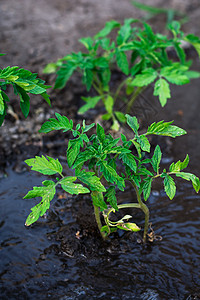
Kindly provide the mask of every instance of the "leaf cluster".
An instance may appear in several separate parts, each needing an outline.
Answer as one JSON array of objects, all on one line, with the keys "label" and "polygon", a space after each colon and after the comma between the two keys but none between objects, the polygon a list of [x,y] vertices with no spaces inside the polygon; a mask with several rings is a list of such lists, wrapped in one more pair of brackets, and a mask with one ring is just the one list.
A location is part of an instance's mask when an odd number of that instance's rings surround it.
[{"label": "leaf cluster", "polygon": [[5,117],[8,106],[8,103],[10,100],[6,93],[6,90],[9,85],[13,85],[14,93],[19,96],[20,100],[20,107],[23,114],[26,118],[28,116],[30,108],[30,98],[29,94],[41,95],[47,102],[50,105],[49,95],[47,94],[47,90],[50,86],[45,85],[45,81],[37,77],[37,73],[32,73],[28,70],[23,69],[16,66],[12,67],[8,66],[9,67],[0,70],[0,126],[1,126]]},{"label": "leaf cluster", "polygon": [[[153,31],[150,25],[137,19],[125,19],[124,24],[112,20],[106,23],[104,28],[93,37],[87,37],[79,40],[86,48],[85,52],[72,53],[67,55],[55,63],[48,64],[44,70],[45,73],[57,72],[57,77],[55,87],[60,89],[64,87],[69,79],[75,71],[82,75],[82,81],[88,92],[92,88],[97,91],[97,96],[93,97],[82,97],[86,104],[80,108],[79,113],[84,114],[89,108],[94,108],[99,101],[102,101],[105,107],[106,113],[102,118],[106,120],[112,119],[113,123],[112,129],[119,130],[119,122],[126,122],[125,115],[121,112],[115,110],[114,106],[116,101],[121,95],[121,90],[125,88],[126,98],[124,100],[127,105],[127,113],[129,113],[131,107],[137,97],[145,88],[151,84],[154,90],[153,94],[159,98],[161,106],[164,106],[171,97],[170,84],[181,85],[189,83],[190,79],[200,77],[200,72],[190,71],[191,61],[186,61],[186,55],[182,43],[186,42],[192,45],[200,56],[200,39],[194,35],[186,35],[181,30],[179,21],[173,21],[168,24],[169,37]],[[119,86],[116,91],[112,91],[110,83],[113,68],[118,68],[125,75],[125,79]],[[171,60],[168,54],[168,49],[172,49],[176,52],[177,58],[175,62]],[[115,39],[110,37],[111,32]]]},{"label": "leaf cluster", "polygon": [[[162,154],[160,147],[157,145],[151,158],[146,158],[145,153],[150,153],[151,146],[147,136],[152,135],[157,135],[168,136],[173,138],[187,134],[184,130],[174,125],[170,122],[161,121],[150,125],[147,129],[146,133],[139,134],[139,124],[137,118],[126,114],[126,119],[128,126],[133,130],[133,136],[129,141],[123,133],[120,138],[113,138],[111,134],[106,134],[103,128],[100,124],[96,125],[96,133],[88,136],[87,132],[96,124],[87,125],[83,122],[82,127],[79,123],[75,128],[73,122],[66,117],[56,113],[56,118],[52,118],[42,125],[40,132],[48,132],[55,130],[71,131],[73,138],[69,140],[66,153],[68,167],[75,169],[75,177],[64,176],[62,166],[58,159],[54,159],[47,156],[36,157],[25,161],[32,169],[45,175],[50,175],[57,174],[59,177],[56,182],[50,180],[44,181],[42,187],[34,187],[32,191],[29,191],[25,198],[42,197],[42,201],[34,207],[25,224],[30,225],[46,212],[55,194],[57,185],[60,185],[67,193],[72,194],[91,193],[93,205],[99,207],[103,211],[108,209],[108,203],[114,210],[118,210],[118,206],[116,194],[118,190],[124,191],[125,187],[127,183],[132,183],[143,197],[145,201],[149,198],[153,180],[160,177],[163,181],[164,189],[168,197],[171,199],[175,196],[176,189],[173,175],[191,181],[197,193],[200,188],[199,178],[192,174],[181,171],[187,167],[189,160],[188,155],[183,162],[179,161],[170,165],[168,171],[164,170],[160,171],[160,165]],[[131,222],[125,229],[124,225],[119,222],[115,224],[119,228],[124,227],[124,230],[132,230],[137,231],[139,227],[134,227]],[[105,227],[105,231],[109,228]]]}]

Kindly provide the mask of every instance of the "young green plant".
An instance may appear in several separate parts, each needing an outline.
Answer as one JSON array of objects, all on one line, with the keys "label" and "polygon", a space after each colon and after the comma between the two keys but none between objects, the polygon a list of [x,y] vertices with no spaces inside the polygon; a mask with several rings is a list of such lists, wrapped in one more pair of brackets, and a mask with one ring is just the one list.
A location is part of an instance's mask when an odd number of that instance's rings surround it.
[{"label": "young green plant", "polygon": [[132,5],[137,8],[141,10],[146,12],[146,15],[142,18],[146,21],[156,16],[161,15],[163,16],[164,14],[166,17],[166,25],[170,24],[173,21],[178,17],[179,18],[179,22],[182,24],[188,21],[188,19],[186,15],[182,12],[171,8],[164,8],[148,5],[145,4],[137,1],[131,1]]},{"label": "young green plant", "polygon": [[[135,19],[126,19],[122,25],[118,21],[112,20],[106,23],[104,28],[93,37],[87,37],[79,40],[86,48],[86,52],[71,53],[60,59],[55,63],[48,64],[44,70],[44,73],[57,73],[55,88],[60,89],[64,88],[67,82],[74,72],[79,72],[82,76],[82,81],[89,93],[92,88],[96,95],[81,98],[86,102],[79,110],[79,114],[83,114],[88,110],[95,107],[102,100],[106,113],[101,117],[105,120],[110,120],[112,123],[112,129],[118,131],[120,122],[126,123],[125,115],[121,108],[125,106],[126,113],[130,113],[133,105],[135,101],[144,90],[150,85],[153,87],[153,94],[158,97],[162,107],[166,105],[168,99],[171,98],[170,84],[181,85],[189,83],[190,79],[200,77],[200,73],[195,71],[190,71],[191,61],[186,61],[186,54],[182,44],[186,42],[192,45],[196,50],[200,57],[200,39],[192,34],[186,35],[181,30],[179,21],[173,21],[167,25],[170,33],[169,37],[153,31],[150,25],[145,22]],[[122,72],[121,81],[116,88],[111,83],[111,78],[113,73],[116,68]],[[169,49],[173,50],[177,56],[174,61],[169,56]],[[114,39],[108,36],[111,34]],[[116,105],[117,100],[120,105]]]},{"label": "young green plant", "polygon": [[[145,216],[143,238],[144,243],[147,238],[149,219],[149,210],[144,201],[147,201],[150,195],[153,180],[160,178],[164,183],[164,189],[167,195],[171,199],[175,198],[176,188],[174,180],[172,176],[180,177],[186,180],[190,180],[196,192],[199,192],[200,184],[199,178],[190,173],[183,172],[182,170],[187,167],[189,160],[188,154],[183,162],[179,161],[170,165],[168,170],[160,170],[160,164],[162,155],[160,147],[157,145],[151,158],[146,158],[145,154],[149,153],[151,145],[147,137],[151,135],[167,136],[174,138],[186,134],[184,130],[174,125],[170,122],[161,121],[150,125],[144,134],[139,134],[139,125],[136,117],[132,117],[126,113],[126,122],[133,132],[132,138],[128,140],[122,133],[121,138],[114,139],[111,134],[106,134],[103,128],[98,123],[96,126],[96,133],[88,137],[88,132],[95,124],[86,125],[84,120],[82,126],[79,123],[74,129],[73,121],[64,116],[56,113],[56,118],[51,118],[41,126],[40,132],[46,133],[56,130],[68,131],[72,133],[73,138],[69,140],[66,154],[68,167],[75,171],[75,176],[66,176],[63,173],[63,168],[59,160],[46,156],[36,157],[25,161],[33,170],[45,175],[52,175],[57,174],[56,181],[48,179],[44,181],[42,186],[33,188],[24,198],[27,199],[38,197],[42,197],[42,201],[32,208],[32,211],[26,221],[26,225],[28,226],[37,221],[50,207],[50,201],[54,198],[57,186],[61,186],[63,190],[72,195],[84,194],[87,193],[91,195],[96,221],[100,232],[103,238],[107,237],[111,233],[119,228],[128,231],[138,231],[141,229],[134,223],[128,221],[133,216],[127,215],[115,222],[111,220],[111,214],[125,208],[136,208],[142,210]],[[117,197],[117,191],[124,191],[127,185],[131,185],[135,190],[137,202],[118,204]],[[102,226],[101,212],[104,218],[104,223]]]},{"label": "young green plant", "polygon": [[[7,112],[8,106],[7,104],[10,100],[6,93],[6,89],[7,89],[9,85],[13,85],[14,93],[19,96],[20,100],[20,107],[23,114],[26,118],[28,116],[30,108],[30,99],[29,94],[41,95],[47,102],[50,105],[49,95],[47,94],[47,90],[50,86],[45,85],[45,81],[37,77],[37,74],[24,69],[17,66],[11,67],[9,66],[3,69],[0,69],[0,126],[1,126],[5,118]],[[0,54],[1,57],[5,54]]]}]

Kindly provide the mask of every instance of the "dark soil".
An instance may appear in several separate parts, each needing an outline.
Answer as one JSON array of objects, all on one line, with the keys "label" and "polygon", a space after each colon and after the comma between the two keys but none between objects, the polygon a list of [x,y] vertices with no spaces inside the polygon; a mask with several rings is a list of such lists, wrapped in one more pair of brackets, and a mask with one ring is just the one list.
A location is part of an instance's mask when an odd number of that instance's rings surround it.
[{"label": "dark soil", "polygon": [[[0,36],[1,52],[8,54],[0,58],[2,67],[17,65],[35,72],[49,84],[53,85],[55,81],[55,76],[46,76],[41,72],[47,63],[55,61],[59,58],[72,51],[78,51],[82,46],[78,41],[79,38],[86,36],[93,35],[104,26],[105,22],[111,19],[115,19],[122,22],[126,18],[133,17],[137,18],[144,15],[145,13],[133,7],[130,0],[119,1],[113,0],[94,1],[88,0],[71,1],[65,0],[54,1],[40,0],[33,1],[29,0],[2,0],[0,4],[1,17],[0,21],[1,31]],[[26,121],[19,110],[19,101],[10,89],[9,95],[12,100],[10,104],[9,111],[6,121],[0,130],[0,169],[2,174],[5,164],[14,159],[20,161],[27,157],[32,156],[44,150],[46,152],[55,148],[55,150],[63,153],[64,149],[59,135],[56,133],[57,140],[55,142],[55,134],[51,140],[47,137],[43,138],[38,132],[41,124],[56,112],[60,112],[77,121],[77,110],[81,103],[80,96],[85,95],[85,89],[80,83],[80,78],[73,76],[66,88],[60,91],[50,89],[49,92],[51,96],[52,104],[52,109],[39,97],[31,96],[31,111]],[[147,4],[176,9],[185,14],[189,17],[189,22],[184,25],[184,30],[189,33],[200,34],[199,25],[200,6],[198,0],[187,1],[175,0],[168,1],[166,6],[165,1],[157,0],[155,1],[149,0],[147,1],[140,1]],[[150,113],[152,118],[152,111],[154,115],[160,113],[160,107],[157,102],[157,99],[152,107],[152,100],[146,96],[147,100],[139,105],[139,114],[142,110],[143,120],[147,118],[146,113]],[[152,24],[155,30],[159,29],[164,31],[164,25],[167,18],[163,15],[151,19]],[[16,170],[20,171],[24,167],[20,166],[16,166]],[[94,119],[96,111],[88,117]],[[195,105],[192,109],[196,110]]]},{"label": "dark soil", "polygon": [[[40,185],[43,178],[29,172],[17,174],[8,168],[8,177],[0,181],[0,231],[1,235],[0,244],[0,291],[2,300],[13,299],[51,299],[56,300],[95,299],[160,300],[165,299],[196,300],[200,299],[199,256],[199,198],[188,183],[178,184],[178,193],[172,202],[167,198],[159,184],[155,185],[148,203],[151,213],[151,222],[158,240],[142,245],[140,234],[121,232],[112,235],[110,240],[103,242],[96,228],[90,199],[86,197],[71,197],[59,192],[55,198],[48,213],[30,228],[25,228],[23,224],[30,208],[36,204],[36,199],[26,200],[22,198],[25,193],[34,186]],[[127,190],[123,197],[119,195],[119,201],[134,201],[134,194]],[[143,214],[129,211],[134,216],[134,220],[139,226],[143,226]]]}]

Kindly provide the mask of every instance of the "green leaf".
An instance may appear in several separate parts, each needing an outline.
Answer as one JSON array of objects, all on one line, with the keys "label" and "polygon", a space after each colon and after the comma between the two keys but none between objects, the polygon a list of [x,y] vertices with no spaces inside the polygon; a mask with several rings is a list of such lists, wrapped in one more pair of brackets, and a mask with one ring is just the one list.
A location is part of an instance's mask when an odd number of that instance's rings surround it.
[{"label": "green leaf", "polygon": [[141,152],[141,148],[139,144],[134,140],[132,140],[132,142],[136,149],[138,153],[138,157],[141,158],[142,156]]},{"label": "green leaf", "polygon": [[124,146],[124,143],[128,142],[127,141],[127,139],[125,135],[123,134],[121,134],[121,139],[123,143]]},{"label": "green leaf", "polygon": [[106,198],[107,196],[107,200],[113,208],[117,211],[118,211],[117,201],[115,188],[114,186],[110,186],[107,190],[106,194],[105,195]]},{"label": "green leaf", "polygon": [[110,165],[108,165],[106,161],[101,161],[100,164],[100,172],[102,172],[106,180],[111,183],[116,183],[121,190],[123,190],[123,188],[125,185],[124,181]]},{"label": "green leaf", "polygon": [[106,50],[110,50],[110,43],[111,39],[106,37],[104,38],[103,38],[98,41],[100,46],[103,48],[101,49],[108,51]]},{"label": "green leaf", "polygon": [[164,77],[170,82],[177,85],[183,85],[189,83],[189,78],[185,75],[185,71],[189,68],[184,66],[185,67],[183,71],[182,69],[182,65],[175,63],[171,66],[168,66],[161,69],[160,75]]},{"label": "green leaf", "polygon": [[25,91],[20,87],[16,85],[16,88],[21,100],[20,103],[20,107],[22,112],[25,117],[27,117],[29,113],[30,107],[30,98],[26,92],[27,91]]},{"label": "green leaf", "polygon": [[112,115],[113,114],[109,114],[107,113],[103,115],[102,116],[102,120],[107,120],[111,119]]},{"label": "green leaf", "polygon": [[188,41],[190,43],[200,43],[200,38],[199,37],[194,35],[195,34],[187,34],[189,35],[185,36],[184,40]]},{"label": "green leaf", "polygon": [[147,177],[144,181],[142,185],[141,185],[144,198],[145,201],[147,201],[150,195],[151,191],[152,179],[154,178],[150,177]]},{"label": "green leaf", "polygon": [[168,81],[174,84],[178,85],[182,85],[186,84],[190,82],[189,78],[185,75],[183,74],[179,74],[176,72],[174,72],[164,77],[168,80]]},{"label": "green leaf", "polygon": [[47,103],[51,106],[50,97],[46,92],[42,93],[41,94],[41,95]]},{"label": "green leaf", "polygon": [[109,94],[107,98],[106,97],[105,106],[106,110],[110,115],[112,113],[113,109],[114,101],[113,96],[112,98]]},{"label": "green leaf", "polygon": [[194,47],[197,52],[199,56],[200,59],[200,38],[192,34],[188,34],[190,35],[185,36],[184,40],[188,42]]},{"label": "green leaf", "polygon": [[131,27],[131,23],[135,22],[137,20],[130,18],[129,19],[125,19],[124,24],[125,25],[122,25],[118,33],[118,35],[117,39],[118,45],[120,45],[124,43],[129,39],[130,39],[132,29]]},{"label": "green leaf", "polygon": [[129,125],[136,135],[137,135],[139,127],[139,124],[136,117],[135,116],[131,117],[130,115],[126,114],[125,116],[127,119],[127,124]]},{"label": "green leaf", "polygon": [[123,123],[126,123],[126,119],[125,114],[119,111],[115,111],[114,113],[119,121]]},{"label": "green leaf", "polygon": [[110,135],[105,137],[107,138],[105,144],[104,142],[103,151],[105,153],[121,153],[121,149],[124,149],[120,146],[116,146],[118,143],[120,139],[119,138],[115,139]]},{"label": "green leaf", "polygon": [[30,100],[29,102],[30,97],[25,93],[24,92],[23,99],[25,101],[21,102],[23,101],[20,101],[20,107],[22,112],[25,117],[27,117],[29,113],[30,107]]},{"label": "green leaf", "polygon": [[[20,106],[23,113],[26,118],[28,115],[30,106],[28,93],[46,95],[46,90],[51,86],[46,86],[44,85],[44,81],[39,78],[37,78],[37,74],[24,69],[18,69],[20,68],[16,66],[14,67],[9,67],[8,65],[8,67],[2,70],[0,70],[0,79],[4,80],[5,82],[1,81],[0,84],[1,85],[3,89],[5,89],[7,84],[9,83],[13,85],[15,94],[20,96],[21,101],[20,102]],[[5,115],[5,108],[3,113],[1,113],[2,109],[2,96],[4,100],[5,101],[9,101],[9,100],[6,94],[1,92],[0,97],[0,116],[1,114]],[[48,101],[50,104],[50,101],[48,97]]]},{"label": "green leaf", "polygon": [[1,93],[3,98],[5,102],[9,102],[10,101],[9,97],[5,94],[6,93],[1,90]]},{"label": "green leaf", "polygon": [[102,225],[101,232],[104,232],[108,235],[113,232],[116,232],[117,230],[117,228],[115,227],[109,227],[108,225],[104,225],[103,227]]},{"label": "green leaf", "polygon": [[123,163],[129,166],[131,170],[133,170],[135,173],[137,169],[137,165],[134,157],[133,154],[129,153],[123,153],[119,155],[119,159],[122,159]]},{"label": "green leaf", "polygon": [[143,21],[143,25],[145,30],[144,30],[147,35],[147,36],[151,43],[153,43],[154,41],[154,44],[156,40],[156,36],[153,31],[150,25],[144,22]]},{"label": "green leaf", "polygon": [[115,118],[111,127],[111,131],[112,130],[116,132],[119,131],[120,125],[119,123]]},{"label": "green leaf", "polygon": [[58,67],[56,63],[50,63],[46,65],[42,72],[45,74],[50,74],[55,73]]},{"label": "green leaf", "polygon": [[178,56],[180,60],[181,64],[185,64],[185,61],[186,55],[183,49],[183,48],[180,47],[180,42],[174,42],[174,47]]},{"label": "green leaf", "polygon": [[82,97],[83,100],[86,101],[86,104],[81,107],[78,111],[79,114],[83,114],[90,109],[95,107],[100,100],[101,98],[101,96],[97,96],[93,97]]},{"label": "green leaf", "polygon": [[6,108],[3,115],[0,115],[0,127],[3,123],[5,118],[6,112]]},{"label": "green leaf", "polygon": [[34,158],[25,160],[25,162],[27,165],[32,167],[31,170],[39,172],[45,175],[52,175],[58,173],[61,175],[62,173],[62,166],[58,160],[57,158],[56,160],[48,156],[47,157],[47,158],[42,155],[41,157],[37,156]]},{"label": "green leaf", "polygon": [[191,179],[193,187],[197,193],[199,192],[200,188],[200,181],[198,177],[193,174],[189,173],[181,172],[177,172],[174,174],[178,177],[180,177],[184,179],[190,181]]},{"label": "green leaf", "polygon": [[153,168],[156,173],[158,173],[159,169],[160,162],[162,157],[162,153],[160,148],[159,145],[157,145],[154,151],[154,153],[152,157],[151,162]]},{"label": "green leaf", "polygon": [[100,124],[97,123],[96,132],[97,132],[97,136],[100,142],[103,144],[105,140],[106,134],[105,136],[105,132],[103,128]]},{"label": "green leaf", "polygon": [[44,186],[40,187],[33,187],[33,190],[29,191],[24,197],[24,199],[29,199],[37,197],[42,197],[42,201],[31,209],[32,211],[26,220],[25,225],[28,226],[37,221],[39,217],[44,215],[44,214],[50,206],[50,202],[54,197],[56,191],[55,188],[55,184],[53,181],[47,180],[42,182]]},{"label": "green leaf", "polygon": [[170,98],[171,98],[170,90],[169,85],[165,79],[161,78],[157,80],[155,84],[154,91],[153,95],[155,96],[159,96],[159,100],[161,104],[162,108],[167,103],[167,99]]},{"label": "green leaf", "polygon": [[129,73],[129,65],[126,54],[124,52],[117,50],[116,53],[116,58],[117,64],[120,70],[126,75],[130,74]]},{"label": "green leaf", "polygon": [[164,188],[167,195],[170,199],[171,201],[174,197],[176,192],[176,187],[174,181],[172,177],[165,173],[163,176],[164,176]]},{"label": "green leaf", "polygon": [[[17,79],[20,77],[17,75],[18,71],[19,68],[17,66],[13,67],[7,66],[9,67],[3,68],[5,69],[0,70],[0,78],[2,79],[6,79],[10,77],[11,75],[15,76],[13,77],[15,81]],[[31,73],[30,71],[29,75]]]},{"label": "green leaf", "polygon": [[86,86],[87,91],[89,91],[91,88],[93,80],[93,71],[91,69],[87,68],[84,70],[83,77],[83,82]]},{"label": "green leaf", "polygon": [[56,89],[60,89],[64,88],[67,82],[73,73],[74,71],[77,67],[76,65],[68,63],[69,64],[63,64],[62,66],[57,73],[57,76],[54,88]]},{"label": "green leaf", "polygon": [[16,83],[16,84],[20,86],[22,86],[23,89],[28,92],[33,94],[38,95],[46,92],[46,89],[40,86],[41,85],[36,85],[35,83],[34,88],[30,89],[30,86],[24,86],[23,84],[19,84],[17,80]]},{"label": "green leaf", "polygon": [[173,137],[174,138],[178,136],[181,136],[187,133],[186,131],[177,126],[171,125],[173,121],[169,122],[167,122],[161,121],[157,123],[155,122],[153,123],[148,127],[147,134],[153,134],[157,135]]},{"label": "green leaf", "polygon": [[96,68],[101,68],[105,69],[109,68],[109,64],[107,59],[104,57],[99,57],[94,60],[94,64]]},{"label": "green leaf", "polygon": [[176,163],[173,162],[170,166],[169,169],[170,172],[177,172],[182,170],[188,166],[189,161],[189,157],[188,154],[183,162],[180,161],[180,160]]},{"label": "green leaf", "polygon": [[[154,174],[148,170],[145,166],[141,166],[139,170],[139,174],[144,176],[147,177],[147,176],[154,177]],[[143,163],[146,164],[145,160],[140,162],[142,163],[141,164],[143,164]]]},{"label": "green leaf", "polygon": [[[1,95],[4,101],[3,106],[4,104],[4,109],[2,114],[0,114],[0,126],[3,124],[5,117],[7,109],[7,104],[5,103],[10,101],[7,95],[0,89],[0,99],[1,99]],[[1,100],[0,101],[1,103]]]},{"label": "green leaf", "polygon": [[67,152],[67,161],[69,168],[71,168],[77,157],[80,151],[80,148],[82,144],[82,140],[80,136],[79,138],[73,140],[69,140]]},{"label": "green leaf", "polygon": [[122,225],[118,225],[117,228],[127,231],[130,231],[137,232],[141,230],[135,223],[131,223],[127,222],[129,223],[123,223]]},{"label": "green leaf", "polygon": [[179,34],[180,30],[180,26],[181,26],[179,22],[174,20],[169,24],[167,25],[168,29],[172,31],[174,35]]},{"label": "green leaf", "polygon": [[87,37],[79,39],[79,43],[80,42],[85,46],[87,50],[91,50],[93,45],[93,39],[90,37]]},{"label": "green leaf", "polygon": [[4,103],[4,99],[2,95],[2,91],[0,88],[0,115],[3,115],[4,113],[5,106]]},{"label": "green leaf", "polygon": [[134,64],[135,63],[137,58],[140,56],[140,52],[137,50],[133,50],[132,54],[131,55],[131,64]]},{"label": "green leaf", "polygon": [[104,91],[109,91],[109,87],[108,85],[110,81],[111,77],[111,72],[109,68],[105,68],[107,69],[102,69],[98,71],[99,76],[101,81],[103,84]]},{"label": "green leaf", "polygon": [[131,85],[141,87],[148,85],[154,81],[158,75],[156,71],[155,70],[151,68],[148,68],[141,72],[143,73],[136,75],[134,80],[132,81]]},{"label": "green leaf", "polygon": [[95,123],[89,124],[91,125],[86,125],[85,122],[85,120],[83,120],[83,124],[82,128],[83,132],[84,133],[88,131],[95,126]]},{"label": "green leaf", "polygon": [[89,187],[91,191],[105,192],[106,190],[104,186],[102,184],[100,180],[101,179],[94,175],[96,173],[92,172],[87,172],[84,170],[82,170],[77,176],[78,179]]},{"label": "green leaf", "polygon": [[148,140],[145,135],[141,135],[137,137],[136,140],[140,146],[143,151],[150,152],[150,144]]},{"label": "green leaf", "polygon": [[112,20],[107,22],[106,22],[105,26],[100,32],[96,34],[94,38],[97,39],[101,37],[104,37],[108,35],[114,28],[119,27],[120,27],[120,23],[116,22],[118,21]]},{"label": "green leaf", "polygon": [[124,216],[119,220],[111,223],[115,224],[113,223],[117,224],[121,224],[119,223],[123,224],[125,219],[126,221],[127,219],[127,221],[133,217],[130,215],[126,215]]},{"label": "green leaf", "polygon": [[200,72],[194,71],[190,70],[192,71],[187,71],[186,70],[185,75],[190,79],[200,78]]},{"label": "green leaf", "polygon": [[84,187],[80,184],[74,183],[72,182],[76,180],[76,177],[66,177],[62,179],[58,182],[60,183],[62,188],[68,193],[77,195],[80,194],[90,193],[90,190],[88,188]]},{"label": "green leaf", "polygon": [[98,207],[102,210],[107,209],[107,206],[104,200],[104,198],[102,192],[94,191],[91,194],[91,195],[93,203],[93,205]]},{"label": "green leaf", "polygon": [[67,132],[68,130],[72,130],[73,126],[73,121],[68,119],[66,116],[62,116],[58,113],[55,113],[57,120],[53,118],[51,118],[40,127],[42,128],[38,131],[42,133],[47,133],[52,131],[55,130],[63,130],[63,132]]},{"label": "green leaf", "polygon": [[137,1],[131,1],[134,6],[140,9],[148,12],[152,14],[158,14],[167,12],[167,9],[162,8],[148,5],[142,3]]},{"label": "green leaf", "polygon": [[75,168],[81,164],[89,160],[95,156],[95,152],[90,151],[92,150],[87,149],[83,152],[79,153],[72,168],[74,169]]},{"label": "green leaf", "polygon": [[[130,71],[132,76],[136,76],[134,75],[138,74],[138,76],[141,71],[142,73],[142,70],[146,68],[146,63],[145,59],[141,59],[138,63],[134,64],[134,65],[131,69]],[[132,83],[131,81],[130,86]]]}]

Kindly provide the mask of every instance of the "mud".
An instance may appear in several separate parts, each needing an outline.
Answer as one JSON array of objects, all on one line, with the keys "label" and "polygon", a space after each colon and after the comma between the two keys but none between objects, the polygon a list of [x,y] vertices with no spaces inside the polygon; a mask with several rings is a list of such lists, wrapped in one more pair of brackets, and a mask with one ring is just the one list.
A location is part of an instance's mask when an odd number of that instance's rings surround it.
[{"label": "mud", "polygon": [[[0,58],[1,67],[17,65],[37,73],[49,84],[53,84],[55,79],[55,75],[47,76],[41,73],[47,63],[54,61],[72,51],[77,51],[81,49],[82,45],[78,43],[78,39],[85,36],[93,35],[104,26],[105,22],[111,19],[115,19],[121,22],[126,18],[138,18],[144,16],[145,12],[139,10],[132,6],[131,1],[107,0],[98,1],[88,0],[81,0],[73,2],[66,0],[53,1],[45,0],[21,0],[17,1],[11,0],[2,0],[0,4],[0,10],[1,14],[0,23],[1,30],[0,35],[1,52],[8,54]],[[37,134],[41,124],[56,112],[62,113],[71,118],[77,119],[77,110],[80,105],[80,96],[85,94],[84,87],[80,84],[80,80],[77,76],[73,76],[66,88],[61,91],[50,89],[49,92],[51,96],[52,104],[52,109],[39,97],[35,96],[31,97],[31,108],[29,117],[26,121],[19,110],[19,101],[10,89],[9,95],[12,100],[10,104],[9,111],[6,121],[0,130],[0,168],[2,174],[5,164],[18,158],[20,154],[23,154],[19,161],[25,158],[28,146],[32,144],[30,154],[36,154],[43,150],[47,151],[43,137]],[[179,11],[188,16],[189,20],[184,26],[184,30],[189,33],[200,34],[199,24],[200,6],[198,0],[185,1],[177,0],[171,0],[167,2],[160,0],[153,1],[150,0],[141,2],[151,5],[168,8],[170,7]],[[162,15],[150,20],[155,30],[159,29],[164,31],[164,27],[166,20],[166,16]],[[144,103],[142,113],[149,109],[152,104]],[[62,144],[58,140],[56,148],[62,150]],[[94,112],[93,116],[89,116],[89,120],[97,114]],[[160,113],[160,106],[155,112]],[[54,143],[48,142],[48,147]],[[193,106],[193,112],[197,108]],[[146,118],[146,114],[142,119]]]}]

